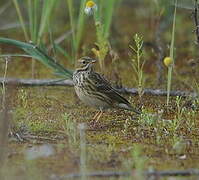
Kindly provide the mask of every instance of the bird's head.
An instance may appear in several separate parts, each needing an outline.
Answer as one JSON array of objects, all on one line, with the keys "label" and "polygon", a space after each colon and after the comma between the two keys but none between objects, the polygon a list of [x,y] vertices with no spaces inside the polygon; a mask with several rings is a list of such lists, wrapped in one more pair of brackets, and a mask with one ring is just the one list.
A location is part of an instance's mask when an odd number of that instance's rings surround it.
[{"label": "bird's head", "polygon": [[83,57],[79,59],[78,62],[78,67],[82,69],[85,69],[92,68],[93,64],[96,63],[97,60],[93,59],[89,57]]}]

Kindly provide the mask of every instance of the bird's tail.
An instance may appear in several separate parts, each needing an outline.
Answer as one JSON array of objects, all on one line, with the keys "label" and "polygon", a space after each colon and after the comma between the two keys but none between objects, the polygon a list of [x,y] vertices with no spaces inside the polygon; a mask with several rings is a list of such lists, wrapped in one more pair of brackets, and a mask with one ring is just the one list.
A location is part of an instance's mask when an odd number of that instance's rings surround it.
[{"label": "bird's tail", "polygon": [[119,108],[132,111],[138,114],[141,114],[141,112],[136,109],[129,104],[121,103],[119,103],[118,106]]}]

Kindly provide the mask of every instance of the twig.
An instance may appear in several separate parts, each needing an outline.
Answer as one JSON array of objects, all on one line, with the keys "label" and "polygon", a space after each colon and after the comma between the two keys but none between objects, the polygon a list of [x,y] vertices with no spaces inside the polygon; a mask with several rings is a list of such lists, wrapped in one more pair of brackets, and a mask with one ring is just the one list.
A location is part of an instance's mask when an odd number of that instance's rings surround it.
[{"label": "twig", "polygon": [[[153,170],[145,171],[143,172],[146,177],[150,177],[153,176],[157,177],[168,176],[199,176],[199,170],[197,169],[190,169],[186,170],[171,170],[159,171]],[[108,177],[116,177],[133,176],[135,172],[135,171],[130,172],[112,171],[97,171],[99,172],[95,172],[87,173],[86,176],[89,177],[103,177],[101,178]],[[73,173],[75,174],[69,174],[61,176],[53,175],[51,175],[50,179],[53,180],[60,180],[69,179],[80,178],[82,175],[78,173]]]},{"label": "twig", "polygon": [[[71,80],[50,79],[24,79],[6,78],[7,79],[0,78],[0,85],[3,80],[5,84],[16,84],[19,86],[68,86],[72,87],[73,85],[73,81]],[[167,91],[166,90],[158,89],[143,89],[143,93],[146,95],[162,96],[166,96],[167,95]],[[193,92],[183,91],[178,90],[176,91],[172,91],[170,92],[170,96],[174,96],[189,97],[197,97],[198,95],[198,94]],[[122,87],[120,88],[116,88],[119,93],[134,95],[136,95],[138,94],[138,90],[136,88],[132,88]]]},{"label": "twig", "polygon": [[199,9],[198,5],[199,7],[198,0],[195,0],[195,6],[193,14],[194,14],[194,18],[196,29],[195,31],[197,40],[197,44],[199,44],[199,26],[198,13],[198,9]]}]

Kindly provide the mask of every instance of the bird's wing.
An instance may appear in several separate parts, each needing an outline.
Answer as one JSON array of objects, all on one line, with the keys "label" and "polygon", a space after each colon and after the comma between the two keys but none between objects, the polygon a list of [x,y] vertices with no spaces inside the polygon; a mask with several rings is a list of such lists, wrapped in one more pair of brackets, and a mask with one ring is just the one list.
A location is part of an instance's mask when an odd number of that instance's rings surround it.
[{"label": "bird's wing", "polygon": [[130,103],[123,97],[118,93],[116,89],[114,89],[111,85],[104,77],[97,73],[91,73],[89,77],[93,83],[96,88],[97,91],[102,93],[109,97],[114,102],[127,104],[130,108],[131,107]]}]

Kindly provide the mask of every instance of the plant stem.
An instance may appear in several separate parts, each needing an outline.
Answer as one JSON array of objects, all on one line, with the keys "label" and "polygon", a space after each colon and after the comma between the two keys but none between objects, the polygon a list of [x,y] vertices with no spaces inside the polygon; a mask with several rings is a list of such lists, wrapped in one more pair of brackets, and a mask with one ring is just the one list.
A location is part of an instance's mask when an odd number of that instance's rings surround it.
[{"label": "plant stem", "polygon": [[171,88],[172,72],[174,63],[174,47],[175,33],[176,17],[176,10],[177,4],[177,0],[175,0],[175,5],[174,14],[173,23],[172,32],[172,36],[170,48],[170,58],[173,60],[173,64],[172,65],[168,67],[168,73],[167,88],[167,103],[166,101],[167,106],[169,105],[169,101]]},{"label": "plant stem", "polygon": [[168,75],[167,88],[167,102],[166,103],[168,107],[169,104],[169,100],[171,88],[171,84],[172,74],[172,66],[169,66],[168,69]]},{"label": "plant stem", "polygon": [[21,12],[19,5],[17,0],[13,0],[13,2],[15,6],[19,19],[21,25],[23,30],[26,41],[30,40],[29,39],[26,27],[25,26],[24,20],[22,15]]},{"label": "plant stem", "polygon": [[77,30],[76,41],[77,39],[76,48],[78,51],[79,47],[79,46],[81,42],[83,32],[85,19],[84,9],[86,1],[87,0],[81,0],[80,8],[79,13],[80,11],[78,18],[77,26]]},{"label": "plant stem", "polygon": [[77,46],[76,36],[75,33],[76,35],[75,26],[74,15],[73,10],[74,12],[73,5],[73,1],[71,0],[67,0],[68,10],[69,12],[70,24],[72,31],[72,48],[73,46],[72,51],[72,55],[73,61],[75,60],[75,56],[77,49],[76,50]]}]

